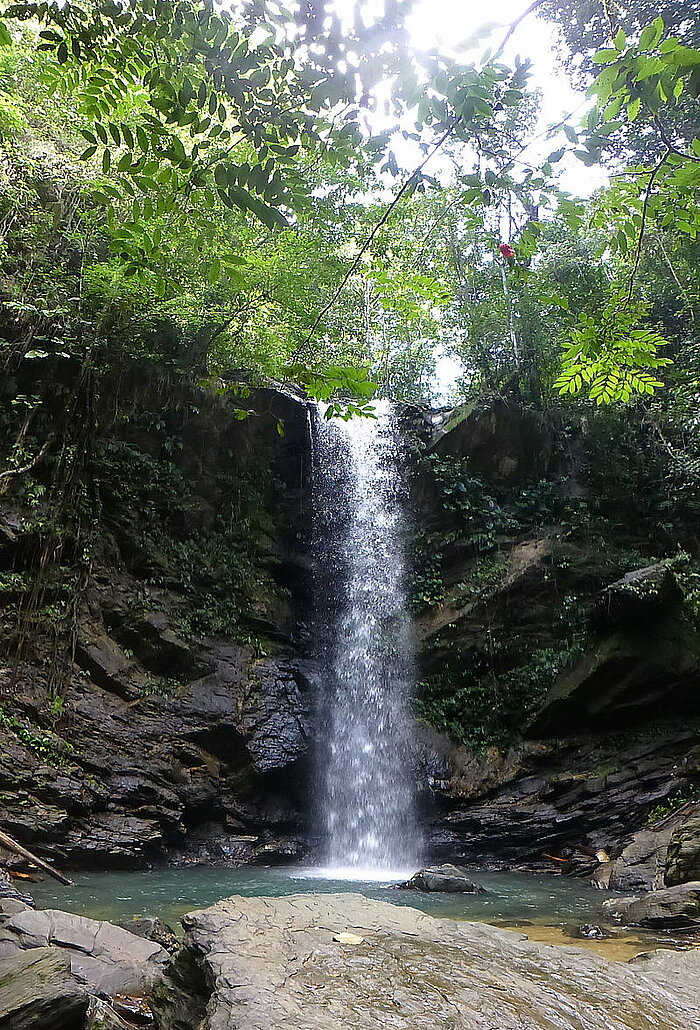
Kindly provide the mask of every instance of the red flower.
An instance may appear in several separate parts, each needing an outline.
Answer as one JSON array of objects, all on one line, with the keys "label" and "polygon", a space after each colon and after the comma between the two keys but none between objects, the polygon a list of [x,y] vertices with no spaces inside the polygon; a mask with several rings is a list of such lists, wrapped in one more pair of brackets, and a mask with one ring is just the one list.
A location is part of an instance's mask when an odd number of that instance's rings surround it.
[{"label": "red flower", "polygon": [[498,248],[501,255],[506,259],[512,259],[516,256],[514,251],[509,244],[501,243]]}]

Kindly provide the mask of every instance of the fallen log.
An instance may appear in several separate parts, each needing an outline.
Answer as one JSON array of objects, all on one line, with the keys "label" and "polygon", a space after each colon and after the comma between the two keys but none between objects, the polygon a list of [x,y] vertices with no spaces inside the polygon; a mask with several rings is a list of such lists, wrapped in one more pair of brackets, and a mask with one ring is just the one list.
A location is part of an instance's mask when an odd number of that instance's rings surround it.
[{"label": "fallen log", "polygon": [[48,863],[31,852],[31,851],[20,844],[7,834],[0,830],[0,844],[8,850],[13,852],[25,858],[49,875],[57,880],[61,883],[67,886],[73,886],[73,881],[55,869]]}]

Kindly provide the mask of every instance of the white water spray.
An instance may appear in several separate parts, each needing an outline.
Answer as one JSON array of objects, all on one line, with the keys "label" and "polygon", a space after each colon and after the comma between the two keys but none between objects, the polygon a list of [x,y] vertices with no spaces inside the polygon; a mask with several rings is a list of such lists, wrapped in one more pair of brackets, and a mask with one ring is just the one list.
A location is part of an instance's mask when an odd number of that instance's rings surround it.
[{"label": "white water spray", "polygon": [[407,606],[403,546],[403,485],[400,469],[400,440],[389,406],[379,404],[377,421],[358,417],[346,423],[316,419],[316,474],[321,515],[319,584],[325,613],[324,673],[321,693],[319,785],[322,831],[326,841],[323,861],[335,877],[387,878],[417,869],[420,847],[416,810],[413,744],[407,705],[415,682],[411,627]]}]

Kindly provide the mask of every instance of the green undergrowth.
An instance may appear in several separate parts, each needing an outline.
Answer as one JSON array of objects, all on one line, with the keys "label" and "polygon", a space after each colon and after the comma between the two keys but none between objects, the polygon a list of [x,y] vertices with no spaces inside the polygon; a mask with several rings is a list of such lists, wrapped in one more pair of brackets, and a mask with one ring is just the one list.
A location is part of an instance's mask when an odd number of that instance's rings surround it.
[{"label": "green undergrowth", "polygon": [[94,461],[105,524],[116,535],[122,555],[134,573],[153,586],[166,588],[181,598],[176,614],[182,633],[210,635],[245,635],[245,615],[261,594],[272,593],[277,589],[265,565],[261,541],[275,532],[268,504],[270,492],[279,488],[265,455],[257,455],[255,469],[234,462],[232,468],[216,471],[209,486],[212,501],[197,495],[197,482],[187,478],[170,455],[179,453],[181,446],[170,446],[170,453],[155,458],[128,443],[112,440],[103,442]]},{"label": "green undergrowth", "polygon": [[59,767],[71,765],[74,748],[70,743],[61,739],[54,734],[40,731],[26,720],[8,713],[0,707],[0,729],[9,731],[38,757],[48,764]]},{"label": "green undergrowth", "polygon": [[665,799],[651,810],[647,817],[647,825],[652,826],[656,823],[666,818],[689,803],[700,801],[700,785],[688,784]]}]

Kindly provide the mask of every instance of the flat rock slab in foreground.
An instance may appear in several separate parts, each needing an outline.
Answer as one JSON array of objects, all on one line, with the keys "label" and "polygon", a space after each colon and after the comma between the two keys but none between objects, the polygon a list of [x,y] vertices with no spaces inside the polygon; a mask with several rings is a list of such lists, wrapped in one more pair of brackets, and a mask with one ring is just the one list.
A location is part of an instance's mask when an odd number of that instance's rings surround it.
[{"label": "flat rock slab in foreground", "polygon": [[84,1027],[89,1001],[88,993],[71,977],[69,957],[55,948],[37,948],[0,961],[0,1030],[80,1030]]},{"label": "flat rock slab in foreground", "polygon": [[72,975],[79,983],[87,985],[92,991],[102,995],[141,993],[151,987],[162,975],[169,958],[168,953],[156,943],[146,940],[110,923],[51,909],[36,911],[27,909],[8,917],[0,928],[0,959],[14,956],[21,950],[43,949],[54,946],[69,964]]},{"label": "flat rock slab in foreground", "polygon": [[[656,953],[629,964],[614,963],[577,948],[549,946],[528,941],[519,934],[479,924],[436,919],[412,909],[366,899],[359,894],[300,895],[283,898],[231,898],[185,917],[187,947],[214,987],[201,1030],[437,1030],[605,1030],[700,1030],[700,952]],[[362,943],[344,944],[333,937],[347,932],[363,939]]]}]

